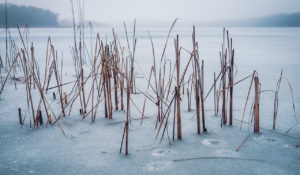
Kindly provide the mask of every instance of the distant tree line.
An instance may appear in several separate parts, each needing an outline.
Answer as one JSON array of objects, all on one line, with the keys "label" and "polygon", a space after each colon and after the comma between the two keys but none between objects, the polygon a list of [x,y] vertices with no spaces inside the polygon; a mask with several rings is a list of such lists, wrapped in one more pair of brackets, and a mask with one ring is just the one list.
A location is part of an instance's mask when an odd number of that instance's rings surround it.
[{"label": "distant tree line", "polygon": [[[262,27],[299,27],[300,25],[300,12],[296,13],[288,14],[281,14],[269,16],[257,20],[251,21],[253,22],[252,24],[253,26]],[[251,25],[251,22],[250,23]]]},{"label": "distant tree line", "polygon": [[[27,25],[30,27],[53,27],[58,26],[58,15],[54,13],[49,10],[47,10],[30,6],[20,6],[12,4],[7,4],[7,22],[9,27],[14,27]],[[5,4],[0,4],[0,23],[1,27],[4,27],[6,23],[5,6]]]}]

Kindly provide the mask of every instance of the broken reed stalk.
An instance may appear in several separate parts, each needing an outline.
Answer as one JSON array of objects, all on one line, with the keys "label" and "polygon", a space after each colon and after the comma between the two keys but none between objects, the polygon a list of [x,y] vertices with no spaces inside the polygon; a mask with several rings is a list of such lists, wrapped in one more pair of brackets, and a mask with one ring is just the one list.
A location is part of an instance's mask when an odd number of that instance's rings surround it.
[{"label": "broken reed stalk", "polygon": [[21,108],[18,108],[19,120],[20,125],[23,125],[22,115]]},{"label": "broken reed stalk", "polygon": [[255,76],[254,79],[255,91],[255,95],[254,110],[254,133],[258,133],[260,132],[259,129],[259,90],[260,92],[259,87],[259,80],[258,76]]},{"label": "broken reed stalk", "polygon": [[250,135],[249,133],[247,136],[243,141],[238,147],[236,150],[237,153],[246,142],[248,139]]}]

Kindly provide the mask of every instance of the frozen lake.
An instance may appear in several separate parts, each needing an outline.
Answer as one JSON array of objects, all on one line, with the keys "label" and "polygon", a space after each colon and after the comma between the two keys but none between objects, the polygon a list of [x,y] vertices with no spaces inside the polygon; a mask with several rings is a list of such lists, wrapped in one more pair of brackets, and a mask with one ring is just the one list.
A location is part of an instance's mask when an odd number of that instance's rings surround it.
[{"label": "frozen lake", "polygon": [[[183,141],[176,141],[170,146],[166,138],[161,144],[155,138],[156,133],[155,126],[156,107],[149,103],[146,108],[146,115],[153,117],[144,122],[141,127],[139,121],[133,121],[130,128],[129,157],[119,153],[124,124],[113,124],[125,119],[125,113],[118,111],[114,111],[114,121],[105,120],[103,108],[99,108],[95,124],[90,124],[90,118],[82,120],[78,112],[73,110],[70,117],[62,118],[61,123],[67,136],[62,135],[57,125],[50,127],[41,127],[34,131],[29,128],[29,120],[26,121],[22,129],[18,123],[18,108],[26,109],[26,95],[23,84],[18,83],[16,91],[13,82],[9,80],[0,99],[0,174],[218,174],[300,174],[300,149],[295,146],[300,140],[300,128],[299,124],[289,132],[289,136],[284,136],[277,133],[283,133],[295,124],[290,91],[287,83],[283,81],[279,94],[279,106],[276,133],[271,132],[273,121],[273,112],[274,94],[267,92],[261,95],[260,117],[261,134],[253,134],[253,126],[244,124],[241,131],[239,128],[250,80],[237,84],[234,93],[234,127],[220,127],[220,117],[214,116],[213,107],[213,95],[209,96],[206,105],[206,112],[208,133],[201,136],[196,135],[196,124],[195,111],[188,112],[186,98],[182,102],[183,132]],[[274,90],[282,68],[283,74],[290,82],[293,88],[296,112],[298,121],[300,112],[300,28],[229,28],[229,33],[233,40],[233,46],[235,50],[235,60],[238,70],[235,82],[257,70],[263,90]],[[50,36],[53,44],[59,55],[59,59],[63,58],[63,83],[74,79],[73,62],[71,56],[70,48],[73,44],[73,28],[35,28],[30,30],[29,46],[32,41],[35,48],[36,58],[43,71],[48,36]],[[141,78],[137,80],[137,86],[142,89],[146,89],[147,81],[152,63],[152,49],[147,31],[149,31],[153,39],[157,61],[159,61],[169,28],[139,28],[137,24],[136,72]],[[204,90],[206,95],[213,82],[213,72],[220,72],[219,53],[222,41],[222,28],[196,28],[196,37],[199,44],[199,57],[205,61],[205,85]],[[178,28],[174,27],[167,48],[166,56],[174,65],[174,38],[178,33],[181,46],[192,51],[192,28]],[[111,28],[95,28],[93,34],[87,29],[85,34],[88,53],[94,43],[97,32],[103,41],[108,43],[113,40]],[[5,31],[0,29],[0,54],[3,60],[5,56]],[[127,46],[124,29],[115,29],[123,46]],[[141,110],[145,98],[141,95],[134,95],[133,99]],[[11,35],[21,49],[20,38],[16,29],[11,29]],[[239,152],[234,151],[249,133],[251,134],[248,140]],[[182,69],[189,58],[187,54],[182,54]],[[141,117],[139,113],[133,109],[131,115],[136,118]],[[201,159],[175,161],[179,159],[193,158],[201,157]],[[132,28],[128,28],[129,36],[131,38]],[[54,90],[47,94],[50,99]],[[64,90],[70,90],[67,85]],[[246,117],[248,122],[248,111]],[[196,108],[193,102],[192,107]]]}]

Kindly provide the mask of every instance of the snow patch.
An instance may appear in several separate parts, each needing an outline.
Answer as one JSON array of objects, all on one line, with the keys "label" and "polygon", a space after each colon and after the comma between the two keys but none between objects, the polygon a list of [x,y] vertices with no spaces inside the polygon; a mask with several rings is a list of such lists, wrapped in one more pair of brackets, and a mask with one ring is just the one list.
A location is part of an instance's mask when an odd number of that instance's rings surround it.
[{"label": "snow patch", "polygon": [[211,139],[204,139],[202,142],[203,145],[210,147],[221,147],[227,145],[227,142],[223,140]]}]

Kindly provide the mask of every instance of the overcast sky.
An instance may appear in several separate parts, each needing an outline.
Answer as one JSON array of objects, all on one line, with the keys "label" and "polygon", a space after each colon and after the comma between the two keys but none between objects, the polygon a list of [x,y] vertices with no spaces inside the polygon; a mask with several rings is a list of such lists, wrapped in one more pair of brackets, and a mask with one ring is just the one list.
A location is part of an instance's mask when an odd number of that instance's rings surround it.
[{"label": "overcast sky", "polygon": [[[137,19],[137,21],[170,21],[177,17],[186,22],[195,21],[204,21],[227,20],[248,18],[257,17],[281,13],[285,13],[300,12],[300,0],[84,0],[85,6],[85,19],[88,20],[103,22],[120,22],[126,20],[130,20]],[[71,19],[72,15],[71,10],[71,0],[7,0],[7,2],[16,4],[29,5],[49,9],[59,15],[59,19]],[[0,0],[2,3],[6,0]]]}]

